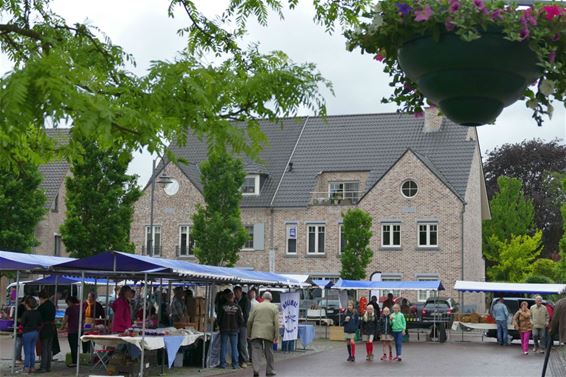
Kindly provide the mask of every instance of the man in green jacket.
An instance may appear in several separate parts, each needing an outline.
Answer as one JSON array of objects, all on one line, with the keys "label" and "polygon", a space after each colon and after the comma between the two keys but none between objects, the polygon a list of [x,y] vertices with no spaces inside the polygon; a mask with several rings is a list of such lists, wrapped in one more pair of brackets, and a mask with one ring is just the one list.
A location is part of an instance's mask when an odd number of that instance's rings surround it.
[{"label": "man in green jacket", "polygon": [[275,376],[273,356],[273,343],[276,342],[279,335],[279,311],[276,305],[272,304],[272,297],[271,292],[267,291],[262,294],[264,301],[258,304],[253,307],[248,322],[248,333],[251,340],[252,348],[252,360],[254,377],[259,376],[259,367],[262,350],[266,360],[266,376]]},{"label": "man in green jacket", "polygon": [[[545,338],[544,340],[545,330],[549,324],[549,317],[548,312],[545,305],[542,305],[542,296],[536,296],[535,301],[535,305],[531,306],[530,311],[531,311],[532,331],[534,347],[533,352],[536,353],[539,348],[539,339],[541,344],[545,344]],[[540,353],[544,353],[544,346],[540,348]]]}]

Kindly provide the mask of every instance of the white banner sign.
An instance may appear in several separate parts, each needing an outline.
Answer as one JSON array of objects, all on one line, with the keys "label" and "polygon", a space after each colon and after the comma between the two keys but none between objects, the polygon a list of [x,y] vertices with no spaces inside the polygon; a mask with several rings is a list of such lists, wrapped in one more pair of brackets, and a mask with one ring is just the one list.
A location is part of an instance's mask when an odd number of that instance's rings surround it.
[{"label": "white banner sign", "polygon": [[291,292],[287,293],[282,293],[280,297],[281,297],[281,305],[283,317],[283,326],[284,330],[283,335],[283,341],[296,340],[298,337],[299,313],[299,306],[300,296],[299,292]]}]

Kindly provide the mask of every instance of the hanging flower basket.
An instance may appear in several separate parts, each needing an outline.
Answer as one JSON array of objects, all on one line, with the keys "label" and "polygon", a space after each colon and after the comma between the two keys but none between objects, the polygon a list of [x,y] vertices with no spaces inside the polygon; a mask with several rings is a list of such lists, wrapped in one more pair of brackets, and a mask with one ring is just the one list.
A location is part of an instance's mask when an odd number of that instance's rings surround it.
[{"label": "hanging flower basket", "polygon": [[534,111],[533,117],[541,126],[545,114],[552,117],[552,100],[564,101],[566,92],[566,10],[562,5],[545,3],[526,8],[519,8],[495,1],[484,4],[482,0],[404,0],[400,1],[382,0],[368,16],[372,21],[346,33],[350,49],[360,47],[385,65],[384,71],[392,77],[391,85],[394,89],[394,94],[382,102],[395,102],[404,111],[421,113],[425,100],[439,107],[443,114],[456,123],[471,126],[493,123],[503,108],[522,98],[527,99],[527,106]]}]

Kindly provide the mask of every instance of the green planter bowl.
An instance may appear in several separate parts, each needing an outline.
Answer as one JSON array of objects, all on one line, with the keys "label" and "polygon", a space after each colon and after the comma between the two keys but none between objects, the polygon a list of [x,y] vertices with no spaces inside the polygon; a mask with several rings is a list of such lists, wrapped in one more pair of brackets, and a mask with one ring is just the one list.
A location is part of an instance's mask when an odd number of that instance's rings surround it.
[{"label": "green planter bowl", "polygon": [[537,58],[526,42],[512,42],[504,39],[502,34],[495,32],[486,32],[478,39],[467,43],[452,33],[442,34],[439,41],[435,41],[431,36],[426,36],[408,41],[398,51],[399,63],[406,75],[417,84],[422,94],[439,107],[444,115],[456,123],[467,126],[477,126],[494,122],[503,109],[521,98],[526,88],[533,83],[541,74],[541,70],[537,65]]}]

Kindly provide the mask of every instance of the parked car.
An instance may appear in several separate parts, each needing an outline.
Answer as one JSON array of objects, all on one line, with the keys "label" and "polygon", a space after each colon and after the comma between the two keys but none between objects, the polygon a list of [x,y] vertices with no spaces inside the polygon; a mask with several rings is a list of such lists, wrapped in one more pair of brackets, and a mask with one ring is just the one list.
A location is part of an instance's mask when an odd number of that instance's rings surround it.
[{"label": "parked car", "polygon": [[440,297],[436,297],[427,299],[421,311],[421,317],[423,322],[441,323],[445,323],[447,327],[451,327],[454,319],[454,315],[458,310],[458,304],[452,298]]},{"label": "parked car", "polygon": [[[530,307],[536,303],[534,298],[508,297],[503,297],[504,303],[508,307],[509,315],[508,324],[511,325],[513,315],[519,310],[521,302],[526,301]],[[513,339],[520,339],[520,335],[517,330],[511,329],[513,330],[508,330],[508,335]],[[493,338],[497,338],[497,330],[487,330],[485,336]],[[499,298],[498,297],[492,299],[489,312],[491,316],[493,307]],[[543,300],[541,304],[545,305],[549,302],[552,307],[555,307],[553,303],[549,301]],[[555,340],[559,339],[556,336]]]},{"label": "parked car", "polygon": [[343,308],[341,308],[340,301],[339,299],[328,299],[328,300],[324,298],[320,300],[319,304],[320,308],[325,309],[326,314],[326,318],[333,320],[335,326],[343,325],[341,324],[343,317],[342,313],[346,310]]}]

